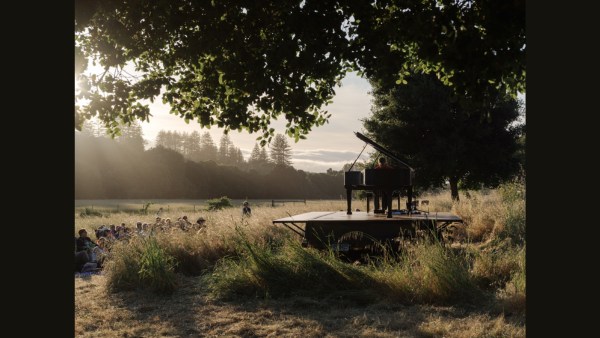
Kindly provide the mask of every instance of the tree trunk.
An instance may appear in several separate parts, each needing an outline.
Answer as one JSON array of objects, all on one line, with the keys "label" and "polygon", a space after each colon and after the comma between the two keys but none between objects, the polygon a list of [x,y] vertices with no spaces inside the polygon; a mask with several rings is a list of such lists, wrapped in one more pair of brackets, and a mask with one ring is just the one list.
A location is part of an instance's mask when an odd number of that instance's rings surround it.
[{"label": "tree trunk", "polygon": [[454,177],[450,177],[449,181],[450,183],[451,193],[451,197],[453,201],[459,201],[458,186],[458,178]]}]

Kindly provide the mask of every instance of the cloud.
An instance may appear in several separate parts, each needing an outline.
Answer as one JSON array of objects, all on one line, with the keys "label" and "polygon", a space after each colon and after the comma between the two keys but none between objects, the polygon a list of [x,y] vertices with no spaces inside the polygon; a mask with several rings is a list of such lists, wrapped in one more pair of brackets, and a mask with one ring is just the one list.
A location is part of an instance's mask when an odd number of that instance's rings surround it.
[{"label": "cloud", "polygon": [[307,172],[322,173],[326,172],[330,168],[334,170],[341,170],[346,163],[349,163],[346,161],[330,162],[313,160],[309,160],[303,159],[305,160],[293,160],[293,167],[298,170],[302,170]]},{"label": "cloud", "polygon": [[[324,172],[331,167],[334,170],[341,170],[345,164],[354,162],[359,155],[359,151],[342,151],[327,149],[307,149],[305,150],[297,150],[292,152],[292,158],[293,166],[297,169],[313,172]],[[359,161],[363,161],[368,159],[368,154],[364,153],[360,157]]]}]

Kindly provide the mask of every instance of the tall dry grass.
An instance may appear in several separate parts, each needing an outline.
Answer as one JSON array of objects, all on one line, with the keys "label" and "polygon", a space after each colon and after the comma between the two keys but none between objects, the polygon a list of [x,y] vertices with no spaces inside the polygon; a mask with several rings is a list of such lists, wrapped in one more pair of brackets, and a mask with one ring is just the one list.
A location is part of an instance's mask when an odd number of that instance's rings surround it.
[{"label": "tall dry grass", "polygon": [[[345,201],[308,201],[306,205],[297,203],[284,205],[254,207],[252,217],[242,217],[241,208],[210,211],[205,210],[186,214],[191,221],[201,216],[206,219],[207,228],[199,232],[184,232],[177,230],[156,234],[152,241],[135,238],[115,246],[106,267],[107,284],[112,290],[145,288],[168,291],[178,287],[172,274],[199,275],[214,298],[258,297],[275,298],[297,295],[317,298],[338,297],[358,302],[369,302],[380,300],[410,303],[442,303],[477,300],[483,295],[493,295],[502,301],[504,307],[517,311],[524,309],[525,289],[525,185],[515,182],[497,189],[469,193],[470,197],[453,204],[448,193],[421,196],[429,201],[428,211],[453,211],[465,220],[463,241],[452,246],[429,243],[406,244],[401,253],[392,253],[357,264],[351,264],[337,258],[334,252],[321,252],[300,247],[300,237],[281,226],[274,226],[271,220],[311,211],[331,211],[346,210]],[[153,223],[155,215],[141,216],[115,212],[105,217],[76,217],[76,229],[85,228],[90,233],[101,225],[125,223],[132,228],[137,221]],[[165,212],[161,217],[175,220],[183,214]],[[361,208],[361,202],[356,201],[355,206]]]}]

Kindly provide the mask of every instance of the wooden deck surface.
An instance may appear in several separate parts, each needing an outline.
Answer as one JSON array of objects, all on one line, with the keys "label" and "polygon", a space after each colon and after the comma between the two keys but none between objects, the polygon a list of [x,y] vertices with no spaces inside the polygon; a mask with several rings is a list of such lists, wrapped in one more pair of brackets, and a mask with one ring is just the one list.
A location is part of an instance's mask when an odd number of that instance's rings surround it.
[{"label": "wooden deck surface", "polygon": [[351,215],[347,215],[345,211],[334,212],[330,211],[326,211],[322,212],[310,212],[296,215],[289,217],[281,218],[273,221],[273,223],[289,223],[294,222],[299,223],[303,223],[316,221],[321,222],[351,222],[356,221],[367,222],[371,221],[376,222],[391,222],[417,220],[434,220],[440,222],[462,222],[462,219],[458,216],[449,212],[435,212],[406,215],[395,215],[391,218],[387,218],[385,214],[378,214],[363,212],[355,212]]}]

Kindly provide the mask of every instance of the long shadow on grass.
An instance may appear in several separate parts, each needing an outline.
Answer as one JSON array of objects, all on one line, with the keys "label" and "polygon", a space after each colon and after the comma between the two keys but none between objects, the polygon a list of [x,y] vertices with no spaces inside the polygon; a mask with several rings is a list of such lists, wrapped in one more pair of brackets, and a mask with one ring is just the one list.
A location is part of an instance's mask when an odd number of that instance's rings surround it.
[{"label": "long shadow on grass", "polygon": [[[469,299],[451,298],[436,305],[425,305],[427,300],[415,298],[415,290],[390,288],[394,282],[380,280],[377,274],[370,273],[367,267],[359,266],[339,260],[333,255],[305,249],[295,244],[289,243],[276,249],[248,245],[239,257],[221,260],[213,271],[201,277],[188,277],[178,276],[178,285],[173,294],[166,296],[155,295],[149,291],[120,292],[112,295],[135,314],[135,319],[141,322],[161,321],[166,332],[147,332],[142,328],[135,335],[146,336],[170,335],[175,336],[201,336],[228,335],[248,337],[272,335],[281,336],[324,336],[330,334],[341,336],[367,336],[377,334],[408,336],[431,336],[419,326],[432,318],[461,319],[480,315],[496,317],[500,314],[485,297]],[[524,326],[524,321],[515,317],[514,325]]]},{"label": "long shadow on grass", "polygon": [[[214,271],[203,278],[209,296],[219,299],[221,304],[234,305],[238,312],[263,312],[287,322],[294,323],[290,318],[301,319],[300,323],[315,323],[316,330],[311,335],[324,335],[333,331],[343,335],[358,335],[357,330],[368,328],[385,332],[392,331],[396,334],[416,336],[427,335],[417,327],[430,316],[441,316],[459,319],[479,315],[499,316],[499,312],[495,311],[489,295],[477,293],[475,286],[464,281],[465,289],[458,288],[462,283],[458,272],[442,270],[436,273],[449,276],[437,278],[442,287],[450,283],[456,283],[449,296],[439,295],[430,300],[407,282],[404,288],[395,288],[395,281],[383,281],[367,267],[360,266],[342,261],[333,254],[308,250],[292,243],[288,243],[278,250],[248,245],[246,255],[240,258],[221,261]],[[265,335],[263,325],[248,323],[235,335]],[[437,261],[438,256],[431,258],[431,266],[434,270],[452,261]],[[255,320],[261,323],[272,321],[260,318]],[[379,262],[383,266],[394,266],[388,262]],[[417,305],[431,303],[439,305]],[[365,335],[374,334],[369,331]]]}]

